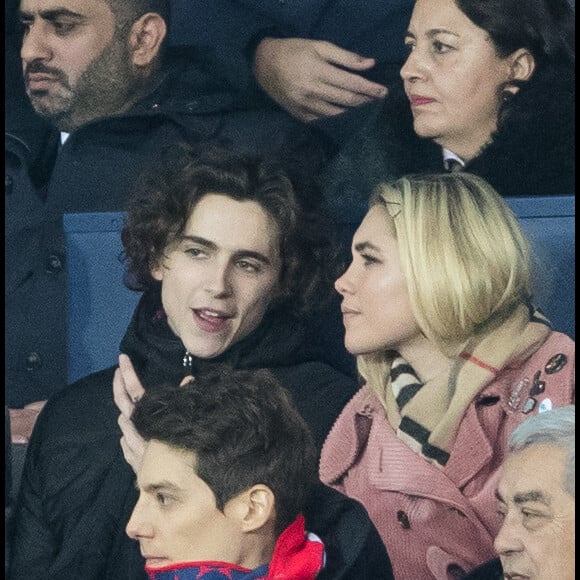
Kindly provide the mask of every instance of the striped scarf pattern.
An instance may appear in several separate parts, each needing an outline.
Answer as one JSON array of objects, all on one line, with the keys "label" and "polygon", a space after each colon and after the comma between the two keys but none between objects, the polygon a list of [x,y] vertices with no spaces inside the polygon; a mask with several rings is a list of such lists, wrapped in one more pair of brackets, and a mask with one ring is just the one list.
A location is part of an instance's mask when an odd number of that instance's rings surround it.
[{"label": "striped scarf pattern", "polygon": [[459,355],[452,360],[449,371],[423,384],[411,366],[400,355],[393,360],[386,392],[387,417],[401,439],[413,450],[441,468],[447,464],[463,415],[480,391],[493,381],[506,366],[518,366],[543,344],[551,332],[550,322],[538,311],[521,304],[501,325],[473,337],[465,344]]}]

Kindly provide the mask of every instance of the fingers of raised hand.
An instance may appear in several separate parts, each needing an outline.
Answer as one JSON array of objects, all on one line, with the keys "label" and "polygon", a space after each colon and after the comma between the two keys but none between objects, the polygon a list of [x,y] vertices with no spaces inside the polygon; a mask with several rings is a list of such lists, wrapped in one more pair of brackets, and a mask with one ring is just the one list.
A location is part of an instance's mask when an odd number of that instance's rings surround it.
[{"label": "fingers of raised hand", "polygon": [[145,449],[145,441],[139,434],[135,428],[131,420],[121,414],[118,418],[118,423],[122,433],[122,436],[120,440],[121,447],[126,461],[133,469],[136,473],[141,464]]},{"label": "fingers of raised hand", "polygon": [[118,367],[115,371],[113,379],[113,389],[114,401],[122,416],[130,417],[134,408],[134,404],[126,389],[125,383],[120,369]]},{"label": "fingers of raised hand", "polygon": [[135,370],[129,357],[122,353],[119,357],[119,369],[120,369],[126,390],[130,397],[134,401],[140,399],[144,392],[144,389]]},{"label": "fingers of raised hand", "polygon": [[188,375],[184,377],[180,383],[180,385],[181,387],[189,385],[190,383],[194,381],[194,377],[192,375]]}]

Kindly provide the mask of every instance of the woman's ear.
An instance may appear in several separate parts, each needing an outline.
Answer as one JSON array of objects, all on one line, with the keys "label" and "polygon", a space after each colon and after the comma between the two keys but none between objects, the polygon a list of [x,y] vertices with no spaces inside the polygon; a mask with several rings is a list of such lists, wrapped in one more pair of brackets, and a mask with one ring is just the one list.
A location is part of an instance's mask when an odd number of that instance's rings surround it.
[{"label": "woman's ear", "polygon": [[242,492],[228,502],[228,511],[233,509],[240,524],[240,530],[243,532],[250,532],[259,530],[269,523],[273,523],[276,516],[275,509],[275,497],[270,488],[262,484],[257,484]]},{"label": "woman's ear", "polygon": [[155,60],[159,53],[164,39],[167,33],[167,27],[165,21],[159,14],[151,12],[143,15],[132,25],[129,37],[129,44],[131,51],[133,65],[142,67],[151,65]]},{"label": "woman's ear", "polygon": [[510,62],[511,74],[510,80],[515,81],[526,81],[530,79],[535,69],[535,60],[529,49],[521,48],[513,52],[508,58]]}]

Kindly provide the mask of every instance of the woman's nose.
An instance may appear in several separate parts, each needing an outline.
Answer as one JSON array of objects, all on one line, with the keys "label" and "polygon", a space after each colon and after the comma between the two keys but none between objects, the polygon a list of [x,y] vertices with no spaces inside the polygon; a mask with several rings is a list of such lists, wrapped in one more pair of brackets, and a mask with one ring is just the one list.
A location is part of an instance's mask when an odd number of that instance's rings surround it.
[{"label": "woman's nose", "polygon": [[335,289],[339,294],[343,295],[352,291],[353,288],[350,276],[351,264],[341,276],[336,280],[334,285]]},{"label": "woman's nose", "polygon": [[400,71],[400,75],[404,81],[411,81],[421,77],[423,73],[422,59],[418,50],[415,48],[410,51],[408,56]]}]

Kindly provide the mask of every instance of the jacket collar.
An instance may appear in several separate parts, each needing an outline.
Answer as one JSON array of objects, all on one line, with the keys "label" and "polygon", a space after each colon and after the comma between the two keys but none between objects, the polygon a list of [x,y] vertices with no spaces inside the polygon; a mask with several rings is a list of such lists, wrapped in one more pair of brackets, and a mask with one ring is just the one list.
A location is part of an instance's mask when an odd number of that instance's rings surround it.
[{"label": "jacket collar", "polygon": [[[333,439],[332,447],[325,445],[323,452],[324,458],[320,473],[322,480],[330,483],[338,481],[354,463],[364,448],[369,462],[369,483],[380,489],[402,491],[410,495],[436,498],[449,504],[477,520],[475,513],[459,489],[469,481],[493,458],[493,446],[479,420],[475,404],[469,407],[458,435],[458,440],[470,442],[468,446],[462,444],[454,450],[447,465],[442,469],[425,460],[417,461],[417,454],[400,439],[387,421],[384,409],[376,396],[364,386],[349,403],[351,412],[348,419],[340,422],[340,440]],[[481,393],[494,397],[499,388],[492,385]],[[368,440],[372,440],[372,445],[367,446]]]},{"label": "jacket collar", "polygon": [[306,339],[305,325],[290,312],[282,308],[273,309],[267,312],[262,322],[254,332],[231,347],[220,356],[210,359],[191,357],[191,368],[187,373],[182,361],[186,350],[182,342],[170,329],[161,305],[160,288],[157,284],[143,293],[128,329],[121,343],[121,351],[130,356],[146,388],[160,382],[179,382],[187,374],[203,372],[206,368],[221,364],[243,369],[284,367],[298,364],[316,359],[314,348]]}]

